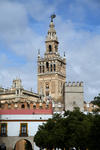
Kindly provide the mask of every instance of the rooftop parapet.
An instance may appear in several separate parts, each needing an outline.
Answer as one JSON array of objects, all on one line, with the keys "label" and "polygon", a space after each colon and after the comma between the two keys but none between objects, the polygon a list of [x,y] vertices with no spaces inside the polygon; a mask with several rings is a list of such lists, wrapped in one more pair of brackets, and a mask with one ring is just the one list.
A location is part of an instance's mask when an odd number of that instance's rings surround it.
[{"label": "rooftop parapet", "polygon": [[69,82],[71,81],[67,82],[66,81],[65,86],[70,87],[83,87],[83,82],[82,81],[80,82],[76,81],[78,82]]}]

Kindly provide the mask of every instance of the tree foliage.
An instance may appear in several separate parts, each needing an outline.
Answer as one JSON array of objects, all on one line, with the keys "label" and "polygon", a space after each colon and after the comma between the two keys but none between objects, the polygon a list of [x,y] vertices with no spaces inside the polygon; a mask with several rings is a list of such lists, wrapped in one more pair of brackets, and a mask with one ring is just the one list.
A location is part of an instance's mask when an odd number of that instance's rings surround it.
[{"label": "tree foliage", "polygon": [[90,102],[93,103],[95,105],[99,106],[100,108],[100,95],[99,93],[97,97],[94,97],[94,100]]},{"label": "tree foliage", "polygon": [[25,150],[32,150],[32,146],[30,142],[26,140],[24,141],[26,141],[25,144]]},{"label": "tree foliage", "polygon": [[[36,134],[34,138],[34,140],[37,146],[41,148],[41,149],[46,148],[50,150],[54,148],[55,150],[55,148],[68,149],[72,147],[76,147],[77,149],[78,150],[86,150],[87,147],[88,149],[89,150],[94,150],[92,149],[99,150],[100,150],[100,128],[99,122],[100,124],[100,118],[99,114],[91,114],[85,115],[84,113],[80,112],[78,108],[77,108],[72,112],[69,111],[65,112],[64,116],[61,116],[57,114],[54,115],[53,118],[48,120],[47,123],[42,124],[44,125],[39,126],[38,132]],[[98,139],[98,140],[95,139],[99,138]],[[96,148],[96,149],[94,148],[95,146]],[[95,132],[94,130],[95,128]],[[93,133],[92,131],[93,129]],[[97,143],[98,141],[98,145]]]},{"label": "tree foliage", "polygon": [[96,114],[93,119],[92,125],[90,129],[89,138],[88,136],[89,140],[89,149],[92,150],[100,150],[100,115],[98,114]]}]

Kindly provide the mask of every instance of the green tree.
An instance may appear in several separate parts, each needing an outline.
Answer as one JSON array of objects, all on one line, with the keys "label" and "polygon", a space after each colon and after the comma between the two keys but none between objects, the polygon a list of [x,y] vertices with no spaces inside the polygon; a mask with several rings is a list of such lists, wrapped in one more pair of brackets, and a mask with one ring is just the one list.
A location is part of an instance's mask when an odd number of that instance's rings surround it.
[{"label": "green tree", "polygon": [[26,140],[25,141],[25,150],[32,150],[32,146],[30,142]]},{"label": "green tree", "polygon": [[94,97],[94,100],[90,102],[93,103],[95,105],[99,106],[100,108],[100,94],[97,95],[99,96]]},{"label": "green tree", "polygon": [[[84,113],[80,112],[79,108],[74,108],[76,109],[72,112],[69,111],[65,112],[64,116],[61,116],[57,114],[54,115],[53,118],[48,120],[47,123],[43,124],[44,125],[39,126],[38,132],[36,134],[34,138],[36,145],[42,149],[43,148],[47,148],[50,150],[54,148],[55,150],[55,148],[68,149],[72,147],[76,147],[77,149],[77,150],[81,149],[82,150],[86,150],[86,148],[90,148],[90,144],[91,138],[90,134],[92,130],[93,123],[95,116],[95,114],[92,115],[92,114],[85,115]],[[91,150],[93,149],[88,149]]]},{"label": "green tree", "polygon": [[81,113],[77,107],[73,112],[67,112],[65,114],[67,113],[67,117],[65,121],[66,121],[67,124],[65,125],[67,126],[66,129],[66,138],[67,140],[66,145],[68,145],[68,147],[76,147],[77,149],[80,148],[81,150],[85,150],[87,147],[87,138],[89,133],[90,125],[91,127],[91,122],[89,118],[90,117],[88,117],[84,114],[82,112]]},{"label": "green tree", "polygon": [[89,137],[88,136],[89,140],[89,150],[100,150],[100,115],[98,114],[94,115],[93,118],[92,125],[90,130]]},{"label": "green tree", "polygon": [[34,138],[34,140],[37,146],[41,148],[46,148],[50,149],[50,150],[54,148],[54,140],[55,140],[53,135],[54,133],[54,131],[55,123],[53,119],[49,119],[48,122],[40,126],[39,127],[38,131]]},{"label": "green tree", "polygon": [[64,117],[63,119],[62,116],[58,114],[54,114],[53,118],[48,120],[47,123],[43,124],[44,125],[39,126],[38,132],[36,134],[34,138],[34,140],[37,146],[41,148],[53,149],[60,148],[64,149],[64,135],[65,137],[64,127],[61,125],[63,125],[63,121]]}]

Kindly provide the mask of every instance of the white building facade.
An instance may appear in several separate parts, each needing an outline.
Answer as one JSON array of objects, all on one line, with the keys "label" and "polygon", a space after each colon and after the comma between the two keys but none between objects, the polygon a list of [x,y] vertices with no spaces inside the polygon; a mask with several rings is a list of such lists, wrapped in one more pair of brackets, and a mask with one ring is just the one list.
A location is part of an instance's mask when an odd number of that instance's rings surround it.
[{"label": "white building facade", "polygon": [[47,121],[48,119],[52,117],[52,114],[35,114],[37,115],[33,114],[13,114],[9,113],[11,114],[2,114],[0,118],[0,134],[2,138],[0,138],[1,139],[0,142],[1,147],[4,146],[6,147],[6,150],[11,150],[15,149],[16,143],[21,140],[26,140],[30,142],[32,146],[32,149],[35,150],[39,150],[39,148],[35,145],[34,140],[34,136],[36,133],[38,129],[39,125],[41,125]]}]

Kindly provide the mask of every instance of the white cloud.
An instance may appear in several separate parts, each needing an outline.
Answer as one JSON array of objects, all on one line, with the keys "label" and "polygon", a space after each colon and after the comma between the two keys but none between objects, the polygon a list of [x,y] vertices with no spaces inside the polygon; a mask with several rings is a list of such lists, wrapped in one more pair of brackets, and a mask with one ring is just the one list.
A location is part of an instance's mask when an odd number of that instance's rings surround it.
[{"label": "white cloud", "polygon": [[0,8],[0,39],[2,39],[5,44],[11,50],[15,52],[16,52],[17,55],[23,55],[27,57],[32,59],[32,56],[34,52],[36,57],[36,50],[38,49],[38,45],[41,45],[41,41],[44,39],[40,36],[33,30],[28,26],[28,21],[27,12],[23,5],[18,3],[12,3],[7,1],[6,3],[4,0],[4,3],[1,3]]},{"label": "white cloud", "polygon": [[55,5],[51,5],[49,2],[49,5],[46,1],[38,0],[39,1],[35,0],[34,1],[32,0],[28,1],[30,2],[25,3],[25,6],[28,12],[32,17],[38,21],[42,20],[46,20],[44,19],[49,17],[47,16],[50,16],[52,12],[56,11],[55,10]]},{"label": "white cloud", "polygon": [[[18,57],[23,57],[27,59],[26,63],[16,67],[12,66],[9,67],[5,64],[13,63],[14,59],[11,63],[8,58],[6,53],[3,53],[0,57],[0,71],[1,69],[0,77],[0,81],[3,86],[10,86],[12,81],[16,76],[21,78],[23,82],[24,87],[29,89],[29,88],[33,87],[36,92],[37,76],[37,51],[40,47],[42,55],[45,49],[45,42],[44,44],[45,34],[44,36],[40,33],[36,32],[35,28],[31,28],[28,16],[29,14],[33,19],[37,20],[38,26],[41,26],[41,22],[44,22],[44,26],[46,27],[48,17],[52,12],[56,10],[57,4],[48,5],[46,2],[41,1],[28,1],[24,3],[17,1],[13,2],[9,0],[10,1],[0,1],[0,38],[9,51],[9,53],[13,52]],[[93,32],[88,31],[83,28],[84,24],[77,24],[69,20],[63,20],[58,14],[55,21],[58,38],[60,43],[59,46],[59,51],[63,56],[63,52],[66,51],[67,61],[67,80],[75,81],[79,81],[83,80],[84,82],[85,96],[85,100],[92,100],[94,96],[98,94],[100,90],[100,81],[99,77],[100,73],[100,63],[99,59],[100,53],[100,35],[98,29],[100,32],[100,27],[96,27]],[[77,11],[81,11],[80,15],[84,20],[84,9],[80,9]],[[44,33],[47,32],[47,28],[44,28]],[[72,9],[71,12],[76,11]],[[81,8],[82,6],[80,2]],[[70,6],[73,7],[74,5]]]},{"label": "white cloud", "polygon": [[[5,46],[7,52],[7,48],[9,51],[6,53],[2,51],[2,49],[1,47],[2,54],[0,57],[0,71],[1,69],[0,76],[0,84],[1,84],[5,87],[7,87],[11,85],[12,80],[16,77],[20,77],[23,81],[23,83],[24,87],[30,89],[28,88],[34,87],[34,91],[36,92],[36,86],[37,82],[36,78],[37,67],[36,69],[37,54],[37,50],[42,47],[43,37],[39,35],[35,32],[35,29],[32,29],[29,25],[28,17],[26,8],[20,3],[8,1],[5,1],[1,2],[0,0],[0,38],[3,42]],[[11,57],[16,57],[16,54],[27,58],[27,63],[19,65],[14,67],[13,65],[9,65],[9,63],[15,63],[14,60],[9,60],[7,53],[11,53],[10,51],[14,52],[14,56]]]},{"label": "white cloud", "polygon": [[6,1],[1,1],[0,4],[0,32],[3,33],[13,32],[17,30],[22,31],[26,28],[24,28],[27,24],[27,19],[26,14],[27,16],[26,11],[22,4]]},{"label": "white cloud", "polygon": [[37,81],[36,79],[37,75],[37,71],[36,66],[35,68],[32,62],[30,63],[28,63],[25,65],[18,67],[4,68],[2,67],[0,74],[0,87],[1,85],[6,88],[10,88],[12,85],[12,80],[16,78],[20,78],[22,80],[22,84],[24,88],[30,90],[32,87],[33,89],[34,90],[32,91],[37,92]]}]

